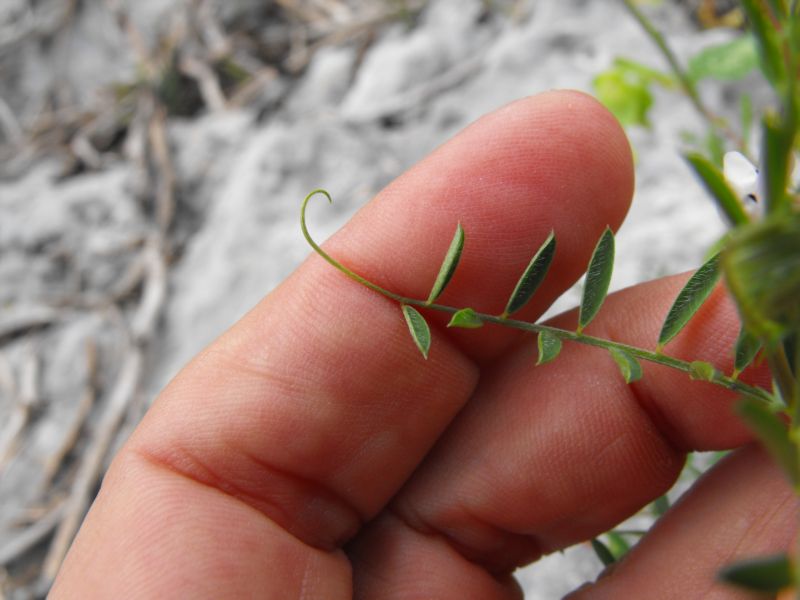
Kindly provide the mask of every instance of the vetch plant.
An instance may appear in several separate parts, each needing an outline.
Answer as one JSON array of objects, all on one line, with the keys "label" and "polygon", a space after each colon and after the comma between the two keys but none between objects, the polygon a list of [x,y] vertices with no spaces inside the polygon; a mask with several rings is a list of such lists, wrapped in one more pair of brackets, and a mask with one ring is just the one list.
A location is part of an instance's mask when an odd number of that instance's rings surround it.
[{"label": "vetch plant", "polygon": [[[576,330],[569,330],[513,318],[532,298],[548,273],[558,246],[553,231],[545,238],[509,294],[505,309],[499,314],[488,314],[475,307],[452,306],[436,303],[456,271],[468,236],[459,222],[427,299],[404,297],[362,277],[326,253],[310,236],[306,222],[306,207],[313,196],[321,195],[332,201],[328,191],[314,190],[302,201],[301,231],[312,248],[332,266],[364,286],[397,302],[413,341],[425,360],[432,351],[430,330],[425,317],[426,310],[450,314],[449,327],[471,329],[486,326],[509,327],[537,335],[538,366],[556,360],[565,342],[588,345],[608,354],[628,384],[643,377],[642,362],[651,362],[684,372],[689,380],[700,380],[725,388],[738,395],[737,412],[756,434],[800,496],[800,201],[792,177],[800,118],[800,89],[796,80],[800,62],[800,2],[780,0],[742,0],[741,7],[753,30],[747,39],[757,54],[759,67],[776,93],[777,105],[763,116],[758,173],[742,154],[726,156],[724,172],[713,158],[695,151],[685,157],[731,227],[712,255],[687,281],[666,314],[654,348],[641,348],[585,334],[585,330],[602,309],[612,274],[615,250],[614,235],[609,227],[600,236],[586,270]],[[731,351],[734,358],[732,372],[723,372],[708,362],[679,359],[669,354],[669,344],[686,326],[722,280],[737,305],[741,323],[738,337]],[[784,554],[729,565],[719,575],[723,581],[755,591],[776,593],[800,588],[800,562]],[[677,63],[664,41],[634,4],[624,0],[663,50],[688,96],[699,109],[705,108],[688,74]],[[606,565],[616,561],[629,547],[628,537],[644,533],[618,530],[605,534],[606,543],[592,539],[592,546]],[[774,378],[771,390],[741,382],[740,373],[753,363],[764,360]],[[657,516],[669,509],[665,497],[652,504]],[[727,124],[712,119],[713,128],[727,132]]]}]

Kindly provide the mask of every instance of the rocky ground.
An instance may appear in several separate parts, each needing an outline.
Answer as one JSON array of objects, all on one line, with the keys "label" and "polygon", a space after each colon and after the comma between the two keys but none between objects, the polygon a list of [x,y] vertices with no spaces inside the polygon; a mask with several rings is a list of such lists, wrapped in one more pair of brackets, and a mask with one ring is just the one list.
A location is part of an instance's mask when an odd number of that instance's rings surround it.
[{"label": "rocky ground", "polygon": [[[314,216],[314,229],[322,240],[389,181],[471,121],[511,100],[552,88],[591,90],[592,78],[622,55],[663,69],[661,57],[619,3],[582,0],[513,1],[439,0],[413,2],[322,0],[49,1],[5,0],[0,10],[0,516],[0,594],[13,599],[43,596],[111,457],[161,387],[191,357],[281,281],[309,252],[297,227],[299,202],[311,188],[326,187],[337,200],[332,209]],[[694,267],[723,229],[720,220],[678,154],[683,132],[704,130],[691,105],[673,92],[661,91],[651,114],[652,128],[630,131],[637,158],[637,193],[629,220],[619,233],[614,288]],[[598,573],[600,565],[586,547],[577,547],[519,572],[530,599],[556,598]],[[681,58],[730,35],[729,31],[696,28],[684,7],[667,4],[658,9],[659,21]],[[726,108],[734,88],[715,84],[702,88],[710,104]],[[556,310],[574,305],[578,290],[560,299]]]}]

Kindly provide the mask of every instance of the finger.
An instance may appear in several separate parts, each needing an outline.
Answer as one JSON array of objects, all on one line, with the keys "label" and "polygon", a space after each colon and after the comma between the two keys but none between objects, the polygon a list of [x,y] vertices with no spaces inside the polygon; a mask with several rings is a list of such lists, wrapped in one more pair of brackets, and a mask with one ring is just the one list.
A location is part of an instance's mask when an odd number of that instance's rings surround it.
[{"label": "finger", "polygon": [[783,474],[770,457],[758,447],[751,446],[733,453],[700,480],[657,524],[620,564],[616,565],[596,583],[570,596],[571,600],[599,600],[626,597],[654,597],[668,599],[697,598],[727,600],[754,597],[718,581],[718,573],[721,568],[737,561],[786,552],[792,545],[797,533],[798,500]]},{"label": "finger", "polygon": [[[349,537],[393,495],[470,396],[477,378],[476,364],[442,333],[435,330],[431,359],[424,363],[413,346],[396,305],[356,285],[315,257],[192,363],[174,381],[155,404],[114,465],[105,490],[86,523],[65,569],[77,574],[94,560],[135,563],[143,548],[161,548],[161,536],[168,535],[199,552],[221,553],[233,541],[220,539],[210,514],[184,533],[140,525],[157,520],[152,511],[177,527],[185,520],[167,518],[194,486],[214,491],[219,503],[232,502],[288,532],[288,539],[275,530],[261,538],[238,568],[252,568],[253,583],[267,585],[259,556],[273,548],[298,540],[315,549],[330,550]],[[551,226],[557,227],[563,241],[556,275],[542,293],[553,298],[582,270],[596,237],[606,224],[617,225],[626,211],[632,187],[628,145],[618,125],[595,101],[577,93],[552,93],[519,102],[479,121],[383,192],[328,244],[328,250],[355,270],[396,292],[423,297],[441,259],[430,252],[445,249],[459,218],[473,237],[449,293],[478,301],[465,290],[479,280],[485,283],[478,293],[488,306],[501,306],[499,284],[509,288]],[[481,337],[484,358],[500,351],[514,339],[505,333],[488,332]],[[130,498],[149,488],[148,504],[131,506]],[[101,539],[124,540],[111,549]],[[186,580],[183,570],[174,576]]]},{"label": "finger", "polygon": [[[390,516],[382,517],[380,527],[409,546],[426,546],[434,539],[447,541],[461,559],[501,577],[547,553],[590,538],[614,526],[669,489],[680,472],[688,449],[734,447],[752,438],[729,408],[736,395],[711,384],[691,381],[684,372],[646,364],[643,380],[627,386],[606,350],[566,342],[560,356],[550,364],[537,368],[535,342],[532,337],[484,374],[474,397],[393,503]],[[588,333],[639,346],[654,347],[663,317],[685,281],[686,275],[640,285],[611,296]],[[710,360],[723,355],[719,368],[730,369],[730,353],[737,331],[735,310],[724,293],[715,293],[666,352]],[[362,555],[370,557],[362,577],[368,582],[374,573],[384,587],[408,579],[412,573],[380,561],[382,537],[368,532],[352,547],[357,565]],[[575,313],[557,318],[558,325],[575,329]],[[443,554],[438,570],[451,570],[452,563]]]}]

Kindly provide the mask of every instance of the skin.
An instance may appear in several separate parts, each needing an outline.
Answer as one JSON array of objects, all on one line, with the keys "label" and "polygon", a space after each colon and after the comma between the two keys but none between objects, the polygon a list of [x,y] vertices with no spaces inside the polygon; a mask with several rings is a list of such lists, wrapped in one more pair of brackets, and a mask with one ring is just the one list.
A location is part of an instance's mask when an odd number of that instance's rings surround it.
[{"label": "skin", "polygon": [[[611,359],[598,349],[566,343],[559,359],[536,369],[534,339],[497,326],[468,331],[445,329],[442,315],[430,315],[433,341],[429,361],[422,361],[396,305],[346,278],[313,255],[294,274],[195,359],[166,388],[116,459],[55,583],[51,598],[251,598],[514,599],[523,595],[510,573],[518,566],[601,533],[665,492],[677,478],[688,450],[740,448],[704,477],[615,570],[575,593],[575,598],[747,598],[715,582],[716,569],[738,557],[766,554],[790,547],[796,533],[797,502],[787,484],[732,412],[733,394],[662,367],[646,365],[644,379],[627,387]],[[514,103],[479,120],[387,187],[324,246],[329,253],[368,279],[407,296],[425,298],[458,220],[469,238],[461,264],[440,302],[500,313],[518,276],[552,227],[559,249],[544,286],[518,316],[532,321],[583,273],[595,241],[607,224],[616,229],[625,217],[633,191],[632,160],[626,137],[612,117],[591,98],[575,92],[550,92]],[[642,284],[611,296],[586,333],[653,348],[662,320],[686,276],[678,276]],[[707,360],[730,371],[730,349],[737,333],[735,309],[720,289],[666,351],[682,358]],[[558,325],[575,327],[576,314],[558,317]],[[755,372],[747,380],[764,384],[766,373]]]}]

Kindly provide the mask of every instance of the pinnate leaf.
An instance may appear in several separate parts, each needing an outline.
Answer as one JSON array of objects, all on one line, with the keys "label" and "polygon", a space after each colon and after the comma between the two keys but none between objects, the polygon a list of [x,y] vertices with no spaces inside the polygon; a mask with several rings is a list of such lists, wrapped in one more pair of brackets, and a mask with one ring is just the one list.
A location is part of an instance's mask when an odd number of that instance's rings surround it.
[{"label": "pinnate leaf", "polygon": [[553,334],[547,331],[541,331],[538,336],[538,359],[536,365],[543,365],[555,359],[560,353],[562,346],[562,342],[560,338]]},{"label": "pinnate leaf", "polygon": [[757,354],[762,346],[761,341],[753,335],[748,332],[742,326],[735,345],[734,356],[734,375],[736,376],[751,364]]},{"label": "pinnate leaf", "polygon": [[681,291],[670,309],[661,330],[658,341],[659,349],[675,337],[690,320],[712,292],[720,276],[719,261],[719,254],[712,257],[695,272]]},{"label": "pinnate leaf", "polygon": [[462,253],[465,239],[464,230],[459,222],[457,228],[448,250],[439,271],[426,303],[429,304],[433,303],[442,293],[454,274]]},{"label": "pinnate leaf", "polygon": [[404,304],[401,308],[410,332],[415,343],[425,359],[427,359],[431,341],[430,330],[423,316],[417,310],[410,306]]},{"label": "pinnate leaf", "polygon": [[746,560],[735,563],[724,568],[719,572],[719,577],[722,581],[755,591],[776,593],[781,590],[795,584],[793,568],[790,559],[784,554]]},{"label": "pinnate leaf", "polygon": [[555,234],[552,230],[547,238],[533,257],[516,286],[508,302],[503,315],[508,316],[521,309],[531,298],[542,282],[548,271],[553,259],[556,248]]},{"label": "pinnate leaf", "polygon": [[629,384],[640,379],[643,374],[642,368],[638,360],[629,353],[617,348],[610,348],[609,353],[619,368],[625,382]]},{"label": "pinnate leaf", "polygon": [[614,255],[614,234],[608,226],[601,236],[592,255],[587,272],[579,315],[579,323],[578,332],[582,331],[593,319],[601,308],[607,294],[613,269]]},{"label": "pinnate leaf", "polygon": [[685,157],[688,162],[730,223],[734,225],[746,224],[750,221],[738,196],[725,179],[724,175],[716,165],[698,153],[689,153]]},{"label": "pinnate leaf", "polygon": [[473,329],[478,328],[483,326],[483,321],[479,318],[474,310],[470,308],[464,308],[453,314],[453,315],[447,327],[451,327]]},{"label": "pinnate leaf", "polygon": [[755,433],[776,461],[782,467],[792,483],[796,486],[800,484],[800,462],[795,448],[790,438],[788,428],[775,413],[771,411],[765,403],[749,397],[745,397],[737,405],[737,412]]}]

